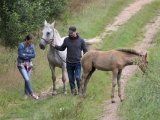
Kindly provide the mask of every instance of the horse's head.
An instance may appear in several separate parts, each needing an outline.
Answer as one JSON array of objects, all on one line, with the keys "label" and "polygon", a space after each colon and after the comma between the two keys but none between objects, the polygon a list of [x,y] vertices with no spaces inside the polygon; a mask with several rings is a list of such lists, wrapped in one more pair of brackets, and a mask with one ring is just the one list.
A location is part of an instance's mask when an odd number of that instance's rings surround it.
[{"label": "horse's head", "polygon": [[41,49],[43,49],[44,50],[46,45],[52,43],[52,42],[54,39],[54,27],[55,21],[51,24],[47,23],[46,19],[44,23],[44,29],[43,27],[42,34],[43,34],[39,45]]},{"label": "horse's head", "polygon": [[146,70],[148,65],[147,57],[147,53],[144,55],[142,55],[140,60],[138,64],[138,65],[144,74]]}]

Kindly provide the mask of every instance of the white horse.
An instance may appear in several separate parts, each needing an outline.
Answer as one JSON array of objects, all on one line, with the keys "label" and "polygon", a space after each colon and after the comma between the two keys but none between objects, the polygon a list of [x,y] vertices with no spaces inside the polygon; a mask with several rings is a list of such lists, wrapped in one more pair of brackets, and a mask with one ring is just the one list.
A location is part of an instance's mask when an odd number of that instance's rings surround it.
[{"label": "white horse", "polygon": [[55,82],[56,80],[55,71],[55,67],[58,67],[62,69],[62,74],[63,90],[64,94],[66,94],[66,81],[68,80],[68,76],[66,68],[66,50],[64,51],[59,51],[55,49],[52,45],[54,44],[59,46],[63,44],[64,38],[61,38],[61,37],[58,32],[54,27],[55,22],[54,22],[51,24],[47,23],[47,22],[45,19],[44,25],[43,32],[42,30],[43,35],[41,39],[40,44],[39,43],[40,48],[44,50],[46,45],[49,44],[50,44],[50,48],[48,52],[47,58],[48,58],[49,65],[52,73],[53,88],[53,92],[52,95],[56,95],[57,94],[56,90],[56,86]]}]

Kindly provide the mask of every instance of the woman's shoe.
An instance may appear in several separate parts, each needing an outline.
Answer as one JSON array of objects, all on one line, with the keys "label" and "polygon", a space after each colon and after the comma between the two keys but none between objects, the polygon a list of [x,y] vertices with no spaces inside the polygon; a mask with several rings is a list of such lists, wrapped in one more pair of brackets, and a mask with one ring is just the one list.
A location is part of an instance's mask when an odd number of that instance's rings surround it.
[{"label": "woman's shoe", "polygon": [[30,95],[33,96],[31,97],[37,100],[40,98],[36,95],[34,94]]}]

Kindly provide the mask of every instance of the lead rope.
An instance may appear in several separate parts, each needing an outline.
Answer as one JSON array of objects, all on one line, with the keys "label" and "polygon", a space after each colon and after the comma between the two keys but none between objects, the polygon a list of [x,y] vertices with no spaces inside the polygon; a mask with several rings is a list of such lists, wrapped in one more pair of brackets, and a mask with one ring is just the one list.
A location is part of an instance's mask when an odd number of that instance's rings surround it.
[{"label": "lead rope", "polygon": [[58,57],[64,62],[66,63],[66,61],[60,56],[59,51],[56,50],[57,52]]}]

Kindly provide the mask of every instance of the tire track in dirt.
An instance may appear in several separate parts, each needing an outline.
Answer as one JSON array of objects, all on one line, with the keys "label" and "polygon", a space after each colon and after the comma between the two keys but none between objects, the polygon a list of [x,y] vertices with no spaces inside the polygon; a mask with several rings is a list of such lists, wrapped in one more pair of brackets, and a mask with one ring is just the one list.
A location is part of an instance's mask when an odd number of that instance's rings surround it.
[{"label": "tire track in dirt", "polygon": [[[133,48],[137,51],[143,53],[144,53],[148,50],[147,49],[153,46],[154,39],[160,27],[160,16],[159,16],[155,19],[151,21],[153,22],[148,23],[145,28],[146,32],[144,35],[144,37],[143,41],[141,41],[137,42]],[[101,120],[119,120],[120,118],[117,113],[118,109],[118,107],[120,104],[121,103],[117,95],[115,99],[116,101],[116,103],[115,104],[111,104],[111,100],[107,100],[105,104],[105,111],[102,117],[101,116]],[[138,67],[136,66],[129,66],[125,68],[122,73],[122,79],[121,77],[122,86],[123,90],[122,91],[123,96],[125,96],[124,93],[124,89],[128,80],[136,73],[137,70],[138,72]]]}]

